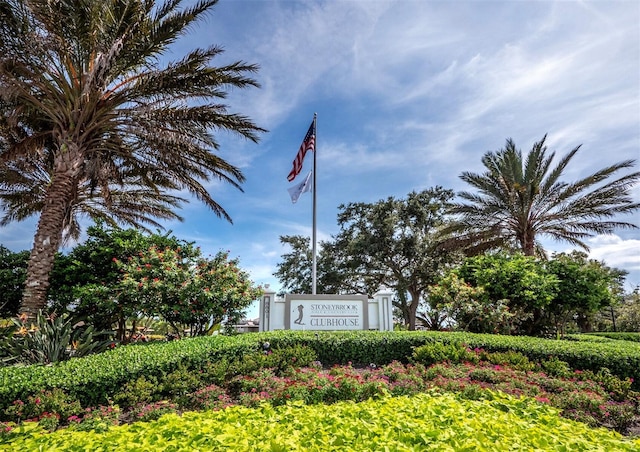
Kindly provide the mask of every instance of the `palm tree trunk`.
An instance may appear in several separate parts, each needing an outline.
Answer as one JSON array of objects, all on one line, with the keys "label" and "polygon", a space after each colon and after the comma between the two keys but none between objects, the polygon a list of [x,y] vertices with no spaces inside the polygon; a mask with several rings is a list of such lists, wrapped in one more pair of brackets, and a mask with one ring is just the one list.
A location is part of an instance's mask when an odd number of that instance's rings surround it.
[{"label": "palm tree trunk", "polygon": [[50,284],[49,276],[54,264],[56,253],[60,245],[67,212],[73,201],[77,183],[76,176],[83,161],[82,154],[74,145],[75,152],[59,152],[55,159],[54,170],[38,223],[28,264],[25,286],[21,302],[20,312],[26,312],[31,318],[41,309],[45,308],[47,299],[47,292]]},{"label": "palm tree trunk", "polygon": [[535,256],[535,235],[532,231],[528,230],[525,233],[523,240],[523,251],[524,255],[529,256]]}]

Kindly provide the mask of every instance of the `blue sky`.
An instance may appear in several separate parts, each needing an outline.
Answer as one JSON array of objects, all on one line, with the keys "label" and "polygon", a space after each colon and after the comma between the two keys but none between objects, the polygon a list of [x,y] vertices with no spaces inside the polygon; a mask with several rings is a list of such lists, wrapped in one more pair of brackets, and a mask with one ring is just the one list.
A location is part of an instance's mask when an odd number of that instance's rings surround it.
[{"label": "blue sky", "polygon": [[[186,222],[165,224],[179,238],[196,242],[207,255],[229,249],[257,283],[281,287],[272,274],[286,249],[280,244],[279,235],[311,235],[312,196],[307,192],[293,205],[286,190],[300,180],[312,166],[312,156],[308,154],[302,174],[291,184],[285,178],[315,112],[318,116],[317,147],[317,235],[321,241],[338,232],[336,217],[340,203],[373,202],[391,196],[399,197],[438,185],[458,191],[469,188],[458,178],[462,171],[482,172],[481,157],[487,151],[499,150],[510,137],[525,152],[546,133],[549,149],[557,151],[557,159],[579,144],[583,147],[567,169],[564,180],[571,181],[617,161],[640,158],[640,3],[633,1],[430,1],[221,0],[209,17],[176,45],[174,59],[195,46],[221,45],[226,52],[217,59],[218,66],[240,60],[261,66],[255,77],[262,88],[232,91],[226,101],[230,111],[250,116],[257,124],[269,130],[257,145],[222,133],[220,155],[242,169],[247,179],[243,192],[217,182],[208,185],[214,197],[234,219],[234,225],[219,219],[195,200],[181,209]],[[619,230],[613,235],[590,238],[591,257],[629,271],[627,290],[640,284],[640,230]],[[31,247],[36,220],[0,227],[0,243],[15,251]],[[544,241],[550,251],[569,251],[567,244]],[[640,214],[623,218],[640,226]],[[640,186],[633,187],[633,198],[640,201]]]}]

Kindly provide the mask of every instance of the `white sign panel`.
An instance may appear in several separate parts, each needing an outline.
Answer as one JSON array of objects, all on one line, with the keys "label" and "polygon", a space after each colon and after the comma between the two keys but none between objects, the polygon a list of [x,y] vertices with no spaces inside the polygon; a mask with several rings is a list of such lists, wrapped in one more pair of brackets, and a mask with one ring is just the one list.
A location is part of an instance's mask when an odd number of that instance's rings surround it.
[{"label": "white sign panel", "polygon": [[313,296],[292,295],[287,296],[288,326],[290,330],[362,330],[368,328],[366,311],[367,305],[367,300],[365,296],[336,296],[319,295]]}]

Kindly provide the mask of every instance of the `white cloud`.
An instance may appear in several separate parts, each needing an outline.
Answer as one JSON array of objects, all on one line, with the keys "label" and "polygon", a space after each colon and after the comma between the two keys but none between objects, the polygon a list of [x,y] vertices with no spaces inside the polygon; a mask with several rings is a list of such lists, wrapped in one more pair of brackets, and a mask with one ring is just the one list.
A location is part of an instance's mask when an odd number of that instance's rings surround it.
[{"label": "white cloud", "polygon": [[605,261],[609,265],[613,267],[640,271],[640,239],[636,238],[632,239],[624,239],[616,235],[612,234],[610,235],[599,235],[587,241],[590,248],[589,257],[593,259]]}]

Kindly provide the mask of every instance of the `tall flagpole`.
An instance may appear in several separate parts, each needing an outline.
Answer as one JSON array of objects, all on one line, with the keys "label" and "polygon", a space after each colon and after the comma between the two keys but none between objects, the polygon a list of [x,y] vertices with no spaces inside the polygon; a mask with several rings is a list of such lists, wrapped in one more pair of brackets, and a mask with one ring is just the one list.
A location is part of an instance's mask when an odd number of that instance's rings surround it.
[{"label": "tall flagpole", "polygon": [[312,193],[313,197],[312,230],[312,294],[316,296],[317,278],[316,244],[316,202],[317,198],[316,167],[316,159],[318,147],[317,124],[317,113],[314,113],[313,123],[314,121],[315,144],[315,148],[313,154],[313,178]]}]

